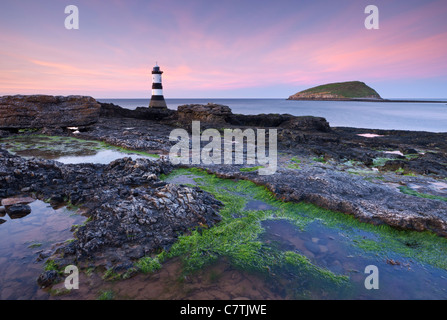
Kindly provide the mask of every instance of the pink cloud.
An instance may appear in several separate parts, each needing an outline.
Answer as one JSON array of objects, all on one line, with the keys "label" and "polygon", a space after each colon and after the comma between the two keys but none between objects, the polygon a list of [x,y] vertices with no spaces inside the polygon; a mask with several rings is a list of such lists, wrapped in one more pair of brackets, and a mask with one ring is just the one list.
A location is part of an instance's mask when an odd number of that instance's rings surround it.
[{"label": "pink cloud", "polygon": [[[169,29],[153,25],[148,21],[132,19],[134,12],[120,1],[116,3],[122,10],[122,18],[128,21],[129,30],[118,35],[106,29],[97,34],[70,34],[56,38],[35,39],[18,31],[0,34],[0,65],[0,95],[24,92],[87,92],[99,95],[108,92],[150,94],[150,70],[157,60],[164,71],[163,78],[165,90],[173,95],[177,92],[237,89],[273,85],[317,84],[323,81],[419,78],[447,75],[447,31],[424,26],[447,16],[447,7],[440,1],[387,17],[386,12],[381,16],[381,29],[374,31],[365,30],[362,24],[363,12],[358,16],[359,4],[347,7],[317,24],[304,25],[301,21],[311,21],[308,15],[317,14],[314,7],[291,14],[283,19],[263,22],[253,27],[248,25],[242,31],[232,27],[232,20],[221,20],[222,16],[230,17],[232,8],[226,6],[226,15],[219,11],[197,18],[195,5],[184,5],[179,9],[169,11]],[[166,6],[150,2],[150,11],[164,10]],[[99,21],[109,18],[104,12]],[[354,24],[359,24],[358,28],[350,28]]]}]

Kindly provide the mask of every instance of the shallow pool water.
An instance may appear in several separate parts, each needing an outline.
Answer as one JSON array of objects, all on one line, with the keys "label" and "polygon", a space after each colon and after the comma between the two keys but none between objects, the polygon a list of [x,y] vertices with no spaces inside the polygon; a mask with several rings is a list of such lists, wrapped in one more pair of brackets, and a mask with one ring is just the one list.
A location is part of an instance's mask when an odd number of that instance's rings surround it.
[{"label": "shallow pool water", "polygon": [[74,237],[71,231],[72,226],[76,224],[82,224],[87,218],[65,207],[54,208],[49,204],[36,199],[34,202],[28,204],[32,212],[21,218],[12,219],[6,212],[2,218],[4,222],[0,225],[0,300],[7,300],[46,298],[49,294],[39,289],[36,280],[43,271],[45,262],[39,258],[45,257],[62,243]]},{"label": "shallow pool water", "polygon": [[[323,216],[319,217],[295,208],[293,204],[288,207],[283,207],[281,202],[260,199],[247,189],[241,188],[236,192],[231,189],[237,182],[230,184],[222,179],[213,178],[210,182],[215,185],[209,190],[217,195],[229,187],[230,193],[245,200],[245,204],[241,212],[232,212],[231,219],[247,219],[247,211],[259,212],[258,220],[263,230],[259,235],[257,240],[261,241],[260,254],[274,250],[278,252],[294,252],[307,258],[314,266],[331,272],[335,275],[348,277],[348,288],[342,288],[338,291],[333,288],[311,287],[304,297],[315,299],[447,299],[447,270],[432,265],[419,259],[423,250],[429,250],[417,244],[407,243],[408,246],[416,245],[411,254],[404,254],[398,243],[399,251],[394,251],[394,245],[386,246],[387,240],[380,228],[362,228],[359,222],[337,223],[332,218]],[[273,270],[263,281],[267,282],[272,292],[283,299],[291,299],[303,297],[295,285],[306,285],[306,274],[287,269],[280,269]],[[202,177],[186,173],[181,175],[175,174],[167,177],[166,182],[175,183],[189,179],[195,180],[198,186],[211,187]],[[365,282],[370,274],[365,268],[372,265],[377,267],[379,289],[366,289]],[[445,239],[439,238],[439,259],[444,259]],[[368,249],[363,242],[383,244],[382,249]],[[409,239],[396,234],[397,238],[391,241],[404,242]],[[294,214],[284,214],[284,208],[288,208]],[[436,248],[437,237],[432,244]],[[293,295],[297,290],[299,295]]]},{"label": "shallow pool water", "polygon": [[[329,228],[318,222],[311,223],[304,232],[286,220],[264,220],[262,224],[266,231],[262,234],[262,240],[276,246],[280,250],[288,250],[295,251],[309,258],[312,263],[335,273],[349,276],[352,290],[347,297],[344,292],[334,298],[343,299],[350,298],[361,299],[447,299],[447,271],[419,263],[408,258],[402,257],[397,254],[390,254],[388,259],[358,250],[352,244],[352,240],[344,231]],[[366,289],[364,282],[369,273],[365,273],[365,268],[370,265],[376,265],[379,271],[379,289]],[[364,234],[364,237],[375,237],[374,233],[369,235]]]},{"label": "shallow pool water", "polygon": [[133,159],[139,158],[154,159],[157,155],[146,155],[130,151],[107,145],[97,141],[89,141],[69,137],[47,136],[37,135],[21,135],[10,137],[0,140],[0,147],[6,149],[11,153],[26,158],[30,158],[34,157],[43,159],[54,160],[67,164],[90,163],[107,164],[119,158],[130,157]]}]

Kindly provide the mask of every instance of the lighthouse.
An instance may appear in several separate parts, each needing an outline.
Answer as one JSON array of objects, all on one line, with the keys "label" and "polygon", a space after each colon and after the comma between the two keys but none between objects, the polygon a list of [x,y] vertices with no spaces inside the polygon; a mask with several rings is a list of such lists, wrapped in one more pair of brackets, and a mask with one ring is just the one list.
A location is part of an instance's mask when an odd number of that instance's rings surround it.
[{"label": "lighthouse", "polygon": [[152,73],[152,95],[149,107],[154,108],[167,108],[167,106],[163,95],[162,84],[161,76],[163,72],[160,68],[157,63],[156,64],[153,68]]}]

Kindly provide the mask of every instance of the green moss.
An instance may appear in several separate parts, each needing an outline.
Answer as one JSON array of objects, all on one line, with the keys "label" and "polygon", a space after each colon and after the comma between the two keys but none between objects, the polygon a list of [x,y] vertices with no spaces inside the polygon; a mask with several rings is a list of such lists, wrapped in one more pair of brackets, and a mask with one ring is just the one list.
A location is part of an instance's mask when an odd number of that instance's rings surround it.
[{"label": "green moss", "polygon": [[310,275],[313,277],[312,281],[325,282],[339,286],[343,286],[349,281],[349,277],[347,276],[334,275],[333,273],[327,270],[317,267],[311,263],[308,258],[299,254],[295,252],[289,251],[284,252],[284,263],[293,267],[296,271],[296,268],[301,269],[304,274]]},{"label": "green moss", "polygon": [[301,168],[298,164],[294,163],[290,164],[287,166],[290,170],[291,169],[300,170]]},{"label": "green moss", "polygon": [[[173,172],[172,175],[183,174],[196,176],[195,180],[200,188],[211,193],[226,206],[220,211],[223,219],[218,225],[200,232],[195,230],[189,235],[181,236],[178,242],[174,244],[169,252],[164,252],[158,257],[159,261],[176,256],[182,257],[185,265],[185,271],[191,272],[214,262],[221,256],[227,257],[232,264],[244,269],[265,272],[279,266],[284,266],[286,256],[279,254],[260,241],[259,237],[264,231],[261,225],[262,221],[270,219],[285,219],[291,222],[299,229],[304,230],[313,222],[318,222],[329,228],[346,232],[347,244],[363,254],[374,255],[378,254],[385,258],[389,255],[397,254],[447,270],[447,239],[441,238],[429,232],[401,231],[385,225],[378,226],[360,222],[352,216],[343,213],[326,210],[309,203],[302,203],[283,202],[277,199],[264,187],[245,180],[234,181],[218,178],[199,169],[181,169]],[[248,198],[260,200],[279,210],[273,211],[249,211],[243,210]],[[374,240],[365,239],[359,232],[373,235]],[[236,219],[232,217],[236,213],[241,217]],[[407,245],[416,242],[417,246]]]},{"label": "green moss", "polygon": [[405,173],[404,176],[408,176],[415,177],[417,176],[415,173],[411,172],[407,173]]},{"label": "green moss", "polygon": [[35,132],[39,129],[33,128],[28,128],[24,129],[19,129],[18,132],[21,133],[28,133]]},{"label": "green moss", "polygon": [[100,300],[113,300],[115,299],[115,295],[113,291],[111,290],[108,290],[104,291],[100,291],[99,295],[97,299]]},{"label": "green moss", "polygon": [[252,172],[256,171],[261,168],[263,168],[263,166],[256,166],[254,167],[242,168],[241,167],[240,172]]},{"label": "green moss", "polygon": [[312,158],[312,160],[318,162],[323,163],[327,163],[327,162],[324,157],[325,156],[319,156],[321,157],[316,157]]},{"label": "green moss", "polygon": [[50,259],[45,262],[44,269],[46,271],[52,271],[52,270],[60,272],[59,267],[59,266],[54,260],[50,260]]},{"label": "green moss", "polygon": [[[185,273],[191,273],[217,262],[219,258],[224,257],[236,268],[265,275],[282,274],[296,269],[296,273],[316,280],[324,276],[325,280],[339,284],[335,279],[340,280],[338,276],[325,269],[312,265],[309,260],[304,260],[295,259],[292,264],[292,253],[286,253],[276,249],[264,243],[260,239],[261,234],[265,231],[261,225],[264,220],[281,218],[288,219],[299,228],[303,228],[312,220],[305,217],[297,218],[292,204],[284,203],[275,199],[264,187],[257,186],[249,181],[241,180],[237,182],[221,179],[197,169],[182,169],[173,171],[172,175],[183,174],[196,175],[195,180],[202,189],[212,193],[216,198],[224,203],[224,207],[220,212],[223,220],[212,228],[201,230],[194,230],[188,235],[180,236],[178,241],[174,244],[168,252],[163,252],[155,258],[160,261],[175,257],[181,257]],[[270,210],[252,211],[244,210],[247,200],[247,196],[265,201],[278,207],[280,211],[275,211],[275,216]],[[238,218],[232,217],[235,213],[239,214]],[[301,260],[303,266],[299,265]]]},{"label": "green moss", "polygon": [[111,145],[104,142],[100,142],[101,148],[98,149],[107,149],[116,150],[123,153],[128,154],[136,154],[148,157],[157,158],[161,157],[157,154],[154,154],[143,151],[127,149],[122,147],[116,146]]},{"label": "green moss", "polygon": [[35,248],[38,248],[42,246],[42,243],[39,243],[35,242],[37,243],[33,243],[27,247],[33,249]]},{"label": "green moss", "polygon": [[110,268],[106,270],[102,277],[103,280],[108,281],[113,281],[121,279],[121,275],[116,272],[111,268]]},{"label": "green moss", "polygon": [[[108,144],[102,141],[89,140],[85,140],[73,137],[59,136],[50,136],[38,134],[25,135],[27,136],[19,135],[10,136],[0,140],[1,141],[7,143],[2,147],[5,147],[11,151],[17,152],[33,148],[41,150],[46,150],[56,152],[60,152],[61,148],[72,149],[76,149],[76,151],[83,150],[81,149],[96,151],[106,149],[118,151],[125,154],[136,154],[148,157],[159,158],[159,154],[154,154],[143,151],[132,150],[121,147]],[[14,148],[10,147],[14,145]],[[61,146],[58,148],[55,146]]]},{"label": "green moss", "polygon": [[418,197],[423,198],[432,199],[434,200],[447,201],[447,197],[432,195],[428,194],[420,193],[406,186],[400,186],[399,189],[402,193]]},{"label": "green moss", "polygon": [[289,160],[295,163],[300,164],[301,162],[300,158],[299,160],[296,156],[293,157]]},{"label": "green moss", "polygon": [[374,159],[373,160],[373,167],[380,167],[384,166],[387,161],[392,161],[397,159],[387,158],[379,157]]},{"label": "green moss", "polygon": [[76,210],[80,209],[81,206],[79,205],[75,205],[70,201],[68,201],[65,205],[67,209],[74,211],[78,211]]},{"label": "green moss", "polygon": [[292,163],[288,165],[288,168],[292,169],[296,169],[297,170],[301,169],[299,165],[301,162],[302,161],[295,156],[290,159],[290,160]]},{"label": "green moss", "polygon": [[407,160],[411,160],[419,158],[421,155],[419,154],[407,154],[405,155],[404,155]]},{"label": "green moss", "polygon": [[395,172],[395,173],[400,174],[402,174],[406,171],[404,169],[400,167],[401,168],[398,168]]},{"label": "green moss", "polygon": [[146,274],[148,273],[152,273],[160,269],[161,269],[161,265],[158,259],[157,258],[147,257],[143,257],[134,265],[138,268],[137,269]]}]

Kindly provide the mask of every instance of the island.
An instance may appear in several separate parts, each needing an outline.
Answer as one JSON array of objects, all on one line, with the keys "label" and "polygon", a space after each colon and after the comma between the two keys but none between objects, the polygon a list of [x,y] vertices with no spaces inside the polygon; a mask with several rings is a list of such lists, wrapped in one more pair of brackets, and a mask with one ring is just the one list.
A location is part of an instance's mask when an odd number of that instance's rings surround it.
[{"label": "island", "polygon": [[289,97],[288,100],[383,100],[379,94],[375,90],[368,86],[364,82],[356,81],[351,81],[347,82],[342,82],[325,84],[301,91]]}]

